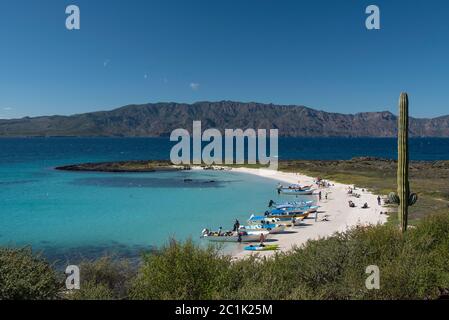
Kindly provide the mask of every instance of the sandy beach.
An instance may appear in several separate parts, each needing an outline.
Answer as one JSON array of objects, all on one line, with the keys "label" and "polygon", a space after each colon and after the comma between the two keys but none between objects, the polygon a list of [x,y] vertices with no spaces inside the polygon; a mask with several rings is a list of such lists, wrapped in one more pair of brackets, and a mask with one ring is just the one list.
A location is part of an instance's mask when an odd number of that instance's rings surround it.
[{"label": "sandy beach", "polygon": [[[331,185],[329,188],[318,188],[315,193],[322,192],[322,200],[318,202],[318,196],[316,196],[317,203],[320,207],[317,214],[317,219],[315,219],[315,214],[304,220],[302,225],[286,229],[285,233],[271,235],[271,244],[278,244],[281,251],[287,251],[295,246],[299,246],[311,239],[316,239],[326,237],[338,232],[344,231],[357,225],[370,225],[382,224],[387,221],[387,215],[380,213],[387,211],[387,208],[378,205],[377,196],[358,186],[354,193],[361,194],[359,199],[348,194],[348,188],[353,186],[329,181]],[[303,185],[308,185],[314,183],[315,178],[295,173],[291,173],[276,171],[266,169],[232,168],[233,171],[258,175],[264,177],[284,182],[287,184],[299,183]],[[242,248],[247,244],[241,244],[232,253],[233,257],[237,259],[246,257],[252,254],[263,256],[269,256],[274,254],[274,251],[254,252],[250,251],[246,251]],[[347,205],[350,199],[356,204],[356,208],[351,208]],[[368,204],[369,208],[361,209],[364,203]],[[296,199],[292,195],[291,200]],[[277,192],[273,188],[273,193]],[[327,200],[325,196],[327,192]],[[286,196],[286,200],[290,199]]]}]

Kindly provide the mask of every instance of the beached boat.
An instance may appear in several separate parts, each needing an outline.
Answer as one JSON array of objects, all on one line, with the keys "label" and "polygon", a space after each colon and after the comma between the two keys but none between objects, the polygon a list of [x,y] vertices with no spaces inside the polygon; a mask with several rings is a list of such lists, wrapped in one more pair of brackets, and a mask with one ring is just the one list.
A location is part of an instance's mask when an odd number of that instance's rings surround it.
[{"label": "beached boat", "polygon": [[277,250],[279,249],[279,245],[275,244],[270,245],[260,244],[258,245],[253,245],[247,246],[243,249],[250,251],[268,251]]},{"label": "beached boat", "polygon": [[293,184],[286,186],[284,186],[280,184],[277,187],[278,191],[280,189],[300,190],[307,190],[312,188],[314,186],[310,185],[306,186],[302,186],[298,184]]},{"label": "beached boat", "polygon": [[251,215],[248,221],[249,226],[250,225],[267,224],[272,224],[283,225],[286,227],[296,226],[300,225],[302,220],[303,220],[303,217],[293,218],[295,217],[283,218],[273,217],[269,218],[266,216],[259,216]]},{"label": "beached boat", "polygon": [[280,215],[274,215],[268,214],[267,217],[270,218],[279,218],[284,219],[282,218],[287,218],[291,219],[293,217],[298,219],[299,218],[304,219],[309,218],[307,217],[311,214],[308,212],[305,212],[301,213],[290,214]]},{"label": "beached boat", "polygon": [[240,230],[247,231],[267,231],[271,234],[275,234],[284,231],[286,226],[285,225],[277,224],[266,223],[262,224],[263,223],[259,224],[251,224],[246,226],[242,226],[238,229]]},{"label": "beached boat", "polygon": [[319,206],[306,206],[296,207],[290,206],[292,207],[284,206],[280,206],[282,207],[277,207],[271,211],[279,212],[284,211],[282,212],[288,213],[293,212],[302,211],[310,213],[316,213],[319,208]]},{"label": "beached boat", "polygon": [[280,188],[282,189],[278,189],[278,193],[288,195],[295,195],[297,196],[302,195],[312,195],[315,190],[316,189],[308,189],[300,190],[302,189],[298,189]]},{"label": "beached boat", "polygon": [[208,229],[203,229],[201,238],[205,239],[209,241],[218,242],[259,242],[268,238],[270,232],[266,231],[243,231],[241,230],[237,232],[236,231],[218,232],[209,231]]},{"label": "beached boat", "polygon": [[291,211],[288,212],[284,210],[274,209],[275,210],[268,211],[264,214],[269,218],[307,218],[311,212],[301,210]]},{"label": "beached boat", "polygon": [[279,203],[272,200],[271,199],[267,207],[282,208],[295,207],[310,206],[314,205],[314,201],[310,200],[311,201],[291,201],[281,202]]}]

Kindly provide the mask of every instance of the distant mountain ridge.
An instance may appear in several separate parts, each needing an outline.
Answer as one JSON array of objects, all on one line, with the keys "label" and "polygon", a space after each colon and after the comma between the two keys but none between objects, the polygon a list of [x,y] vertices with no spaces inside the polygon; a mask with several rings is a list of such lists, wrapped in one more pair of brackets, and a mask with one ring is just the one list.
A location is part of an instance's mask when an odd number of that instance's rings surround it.
[{"label": "distant mountain ridge", "polygon": [[[194,120],[201,120],[203,129],[211,128],[224,129],[250,128],[259,129],[279,129],[279,135],[286,137],[392,137],[396,135],[397,129],[397,117],[389,112],[368,112],[353,114],[330,113],[313,109],[299,105],[283,105],[265,104],[252,102],[248,103],[228,101],[218,102],[199,102],[191,104],[177,103],[154,103],[139,105],[129,105],[109,111],[104,111],[64,116],[45,116],[30,118],[0,120],[0,137],[35,136],[113,136],[136,137],[157,137],[170,135],[171,131],[177,128],[184,128],[190,131]],[[431,119],[410,118],[410,135],[417,137],[449,137],[449,115]]]}]

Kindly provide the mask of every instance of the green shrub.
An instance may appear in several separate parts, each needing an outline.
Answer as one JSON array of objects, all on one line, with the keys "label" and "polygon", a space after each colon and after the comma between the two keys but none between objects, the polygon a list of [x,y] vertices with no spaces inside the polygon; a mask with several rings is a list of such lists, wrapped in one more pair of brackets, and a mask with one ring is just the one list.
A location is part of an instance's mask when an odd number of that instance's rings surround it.
[{"label": "green shrub", "polygon": [[10,300],[53,299],[57,298],[58,293],[62,286],[50,265],[39,256],[35,256],[30,248],[18,249],[0,248],[0,299]]},{"label": "green shrub", "polygon": [[142,265],[134,282],[131,292],[131,298],[138,299],[211,299],[219,297],[221,291],[225,288],[228,283],[228,278],[230,262],[230,257],[220,255],[219,250],[213,246],[206,249],[201,248],[196,245],[190,240],[184,243],[179,243],[173,240],[169,244],[169,245],[158,252],[148,254],[143,257]]},{"label": "green shrub", "polygon": [[67,298],[73,300],[115,300],[118,298],[114,296],[114,293],[107,285],[100,283],[85,281],[82,286],[80,290],[71,291],[67,294]]},{"label": "green shrub", "polygon": [[[448,234],[449,216],[443,215],[426,218],[415,229],[411,229],[404,235],[395,227],[389,225],[369,227],[357,227],[343,233],[338,233],[331,237],[310,241],[303,246],[284,254],[277,255],[274,259],[239,261],[231,266],[233,275],[238,274],[240,286],[226,297],[266,299],[419,299],[438,298],[443,289],[449,288],[449,270],[447,262],[449,257]],[[368,290],[364,284],[368,276],[365,272],[368,265],[377,265],[380,270],[380,290]]]},{"label": "green shrub", "polygon": [[72,299],[83,300],[98,300],[121,299],[127,298],[131,280],[135,275],[135,273],[129,262],[125,260],[118,260],[111,257],[103,257],[94,261],[85,261],[80,264],[80,290],[76,290],[71,295],[67,296]]},{"label": "green shrub", "polygon": [[[437,214],[425,218],[404,234],[395,226],[385,225],[366,227],[357,227],[324,239],[313,240],[288,252],[275,254],[273,258],[259,258],[255,257],[234,261],[228,256],[224,256],[217,247],[201,247],[190,241],[182,243],[172,241],[160,250],[144,255],[139,269],[135,273],[127,262],[106,258],[80,264],[81,290],[67,294],[68,299],[245,299],[436,299],[449,290],[449,214]],[[54,272],[41,258],[32,256],[31,250],[0,249],[0,299],[49,299],[57,297],[58,285]],[[369,290],[364,286],[368,276],[365,272],[368,265],[377,265],[380,271],[380,289]]]}]

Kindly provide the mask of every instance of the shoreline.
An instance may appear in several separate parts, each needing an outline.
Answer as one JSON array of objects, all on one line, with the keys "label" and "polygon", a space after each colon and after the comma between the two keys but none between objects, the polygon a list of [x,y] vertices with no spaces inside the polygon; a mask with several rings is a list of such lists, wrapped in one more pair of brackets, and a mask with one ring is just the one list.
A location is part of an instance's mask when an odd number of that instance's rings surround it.
[{"label": "shoreline", "polygon": [[[355,187],[352,185],[345,184],[329,181],[331,186],[327,188],[317,188],[316,192],[322,191],[322,200],[318,202],[318,196],[314,194],[316,198],[316,202],[320,207],[317,214],[317,222],[314,213],[299,226],[288,228],[285,233],[271,235],[267,243],[280,245],[278,251],[285,252],[289,251],[295,247],[299,247],[305,244],[309,240],[315,240],[333,235],[337,232],[342,232],[356,226],[361,226],[383,224],[387,222],[388,215],[379,213],[389,211],[387,207],[379,206],[377,202],[377,196],[364,188],[358,188],[354,191],[362,196],[359,198],[355,198],[347,193],[349,187]],[[313,184],[314,178],[299,173],[276,171],[265,169],[260,169],[242,168],[232,168],[231,171],[257,175],[290,184],[299,183],[308,185]],[[266,257],[273,256],[276,251],[264,251],[256,252],[243,250],[247,244],[238,244],[234,250],[229,250],[233,259],[241,259],[252,255],[260,257]],[[286,201],[293,200],[297,197],[287,195],[282,197]],[[356,208],[350,208],[348,204],[349,199],[356,204]],[[368,203],[369,208],[365,209],[361,208],[365,202]],[[273,187],[273,195],[275,191]],[[326,192],[328,196],[326,200]]]}]

